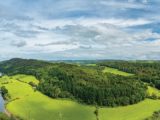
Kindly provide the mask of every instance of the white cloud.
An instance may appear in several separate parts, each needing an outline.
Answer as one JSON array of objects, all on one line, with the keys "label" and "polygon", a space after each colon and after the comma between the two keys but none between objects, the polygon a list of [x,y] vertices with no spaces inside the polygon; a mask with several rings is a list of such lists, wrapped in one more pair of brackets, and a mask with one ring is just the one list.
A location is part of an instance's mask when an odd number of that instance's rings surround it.
[{"label": "white cloud", "polygon": [[[125,9],[126,8],[132,8],[141,9],[147,7],[143,4],[137,3],[132,0],[131,0],[127,2],[111,1],[106,1],[104,0],[100,2],[101,4],[112,7],[117,8]],[[143,2],[146,2],[146,0],[143,0]]]},{"label": "white cloud", "polygon": [[[117,0],[89,0],[85,1],[77,0],[70,0],[68,1],[64,0],[58,1],[46,0],[46,3],[42,0],[37,1],[36,4],[32,1],[27,2],[25,1],[14,0],[7,2],[0,2],[0,49],[0,58],[15,57],[34,57],[49,58],[51,59],[55,57],[65,58],[86,58],[86,60],[89,55],[89,58],[132,58],[139,59],[152,58],[159,58],[155,56],[160,54],[160,34],[152,31],[155,29],[151,27],[149,29],[144,27],[143,31],[136,26],[147,26],[155,23],[159,23],[159,13],[157,12],[159,9],[159,5],[157,1],[141,0],[115,1]],[[17,3],[14,7],[11,3]],[[153,26],[156,28],[159,26]]]},{"label": "white cloud", "polygon": [[[17,24],[17,19],[16,22],[9,23],[19,27],[7,26],[9,30],[5,30],[6,26],[1,26],[1,34],[4,34],[0,38],[1,45],[4,44],[10,49],[0,48],[0,53],[5,54],[9,54],[21,56],[31,54],[41,54],[39,55],[54,53],[65,55],[65,56],[86,58],[88,55],[92,58],[130,58],[135,56],[140,58],[148,52],[159,52],[159,42],[160,36],[158,33],[154,33],[150,30],[140,31],[136,32],[125,30],[125,28],[131,26],[145,24],[150,23],[153,21],[145,20],[138,20],[134,21],[134,20],[112,19],[87,19],[82,18],[74,20],[47,20],[43,20],[39,22],[34,21],[30,22],[21,22]],[[31,36],[25,37],[15,34],[16,33],[21,33],[18,31],[32,31],[35,33]],[[151,42],[144,40],[150,38],[158,40]],[[9,25],[8,24],[5,20],[5,25]],[[10,45],[13,48],[9,48]]]},{"label": "white cloud", "polygon": [[153,22],[152,20],[146,19],[123,19],[111,18],[107,19],[101,18],[85,18],[81,17],[83,18],[74,19],[70,20],[72,19],[64,19],[48,20],[44,20],[37,22],[36,20],[34,24],[38,26],[40,26],[47,29],[52,29],[56,27],[62,27],[66,25],[75,25],[92,26],[98,24],[109,24],[114,25],[118,27],[129,27],[133,26],[142,25],[148,24]]}]

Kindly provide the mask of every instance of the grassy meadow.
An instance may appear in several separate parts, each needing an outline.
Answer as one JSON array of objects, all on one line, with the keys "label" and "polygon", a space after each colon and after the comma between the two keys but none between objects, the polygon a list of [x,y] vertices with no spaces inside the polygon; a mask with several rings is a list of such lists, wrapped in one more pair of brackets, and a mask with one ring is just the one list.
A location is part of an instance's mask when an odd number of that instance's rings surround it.
[{"label": "grassy meadow", "polygon": [[106,68],[102,71],[105,73],[110,73],[124,76],[129,76],[133,75],[133,74],[121,71],[120,70],[108,67],[104,67]]},{"label": "grassy meadow", "polygon": [[[10,112],[16,116],[18,116],[26,120],[43,120],[47,118],[47,120],[96,120],[96,118],[94,114],[95,108],[94,106],[89,106],[80,104],[76,102],[70,101],[72,100],[53,99],[48,97],[44,95],[38,91],[34,91],[31,86],[27,83],[27,81],[31,81],[37,83],[37,81],[34,77],[25,75],[17,75],[11,77],[5,76],[1,78],[0,79],[0,84],[1,86],[5,86],[8,90],[11,97],[11,101],[9,101],[6,105],[6,109]],[[160,100],[157,100],[147,99],[135,105],[131,105],[123,107],[109,108],[105,107],[99,109],[99,116],[100,120],[142,120],[152,115],[153,112],[159,110],[160,108]],[[154,91],[159,92],[158,90],[153,88],[149,88],[149,91],[156,92]]]},{"label": "grassy meadow", "polygon": [[148,86],[148,88],[147,92],[149,96],[156,95],[154,96],[160,97],[160,91],[158,89]]},{"label": "grassy meadow", "polygon": [[104,108],[100,109],[100,120],[145,120],[143,119],[147,118],[152,115],[153,112],[159,110],[160,108],[160,100],[155,100],[147,99],[137,104],[133,105],[125,106],[125,107],[109,108]]},{"label": "grassy meadow", "polygon": [[34,82],[36,84],[40,83],[39,82],[34,76],[30,75],[16,74],[18,75],[12,76],[12,78],[22,82],[29,83],[30,82]]}]

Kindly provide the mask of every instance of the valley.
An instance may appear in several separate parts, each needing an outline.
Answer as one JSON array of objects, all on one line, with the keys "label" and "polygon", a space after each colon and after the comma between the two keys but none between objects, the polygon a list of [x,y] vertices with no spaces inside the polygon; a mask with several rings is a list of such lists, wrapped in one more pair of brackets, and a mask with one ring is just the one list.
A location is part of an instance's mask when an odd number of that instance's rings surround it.
[{"label": "valley", "polygon": [[[138,74],[134,72],[122,70],[120,67],[110,66],[114,64],[120,64],[115,62],[114,60],[112,64],[108,62],[103,62],[92,65],[84,64],[75,65],[74,63],[70,64],[66,63],[53,63],[42,61],[35,60],[15,59],[11,59],[11,60],[0,63],[0,69],[3,74],[0,78],[0,85],[1,89],[7,89],[8,93],[4,95],[6,103],[4,104],[5,108],[14,118],[22,120],[43,120],[47,118],[47,120],[88,120],[97,120],[97,116],[99,120],[143,120],[152,116],[153,113],[160,110],[160,91],[154,85],[150,83],[139,80],[137,80],[141,78],[137,78]],[[98,113],[98,117],[95,113],[96,109]],[[132,68],[136,69],[132,67],[127,67],[127,69]],[[74,91],[78,91],[75,94]]]}]

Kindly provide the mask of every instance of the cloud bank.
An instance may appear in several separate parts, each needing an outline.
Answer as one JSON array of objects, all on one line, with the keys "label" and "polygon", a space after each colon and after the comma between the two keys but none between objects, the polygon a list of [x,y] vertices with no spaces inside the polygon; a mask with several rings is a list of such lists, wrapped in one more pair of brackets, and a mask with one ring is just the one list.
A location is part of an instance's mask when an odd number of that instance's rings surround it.
[{"label": "cloud bank", "polygon": [[93,0],[55,0],[35,0],[37,1],[29,0],[8,0],[6,1],[0,2],[0,60],[9,59],[15,57],[42,59],[52,60],[56,59],[160,59],[160,29],[158,28],[160,19],[159,12],[160,0]]}]

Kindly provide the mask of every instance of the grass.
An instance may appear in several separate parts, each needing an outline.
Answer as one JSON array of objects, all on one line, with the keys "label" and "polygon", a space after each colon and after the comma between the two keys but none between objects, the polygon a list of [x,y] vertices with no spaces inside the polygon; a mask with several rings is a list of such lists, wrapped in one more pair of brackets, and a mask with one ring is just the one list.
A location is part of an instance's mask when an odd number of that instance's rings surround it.
[{"label": "grass", "polygon": [[160,97],[160,91],[158,89],[148,86],[148,88],[147,92],[149,96],[156,95],[154,96]]},{"label": "grass", "polygon": [[110,73],[124,76],[129,76],[133,75],[133,74],[121,71],[120,70],[108,67],[104,67],[106,68],[102,71],[105,73]]},{"label": "grass", "polygon": [[[17,76],[9,77],[5,76],[1,78],[0,79],[0,85],[3,86],[1,85],[5,86],[8,90],[11,97],[11,101],[6,105],[6,109],[16,116],[18,116],[26,120],[30,119],[37,120],[45,120],[47,117],[47,120],[61,120],[61,117],[66,119],[63,120],[82,120],[84,117],[84,120],[94,120],[95,117],[93,113],[94,111],[94,107],[87,106],[79,104],[75,102],[68,100],[63,100],[53,99],[48,97],[37,91],[35,92],[29,84],[22,82],[20,81],[22,80],[16,80]],[[7,82],[3,82],[7,80]]]},{"label": "grass", "polygon": [[[9,90],[9,94],[11,95],[11,99],[16,99],[14,100],[9,102],[6,106],[7,110],[11,112],[13,114],[22,118],[26,120],[78,120],[96,120],[94,113],[95,108],[96,107],[79,104],[75,102],[68,100],[56,99],[52,99],[48,97],[37,91],[35,92],[29,84],[20,81],[15,79],[16,77],[17,76],[9,77],[5,76],[1,78],[0,79],[0,85],[5,85],[8,90]],[[99,114],[100,120],[142,120],[152,115],[153,112],[159,110],[160,108],[160,100],[157,100],[147,99],[137,104],[123,107],[111,108],[104,107],[99,109]],[[150,88],[149,88],[149,91],[153,91],[154,92],[158,90]],[[7,83],[4,84],[4,83],[7,79]]]},{"label": "grass", "polygon": [[160,109],[160,100],[155,100],[147,99],[137,104],[124,107],[110,108],[106,109],[106,108],[101,109],[100,112],[100,120],[144,120],[146,118],[150,117],[154,111],[156,111]]},{"label": "grass", "polygon": [[98,66],[95,64],[86,64],[86,66]]},{"label": "grass", "polygon": [[27,82],[25,83],[34,82],[36,84],[40,83],[39,82],[34,76],[30,75],[29,75],[18,74],[14,76],[11,78],[18,80],[22,82]]}]

